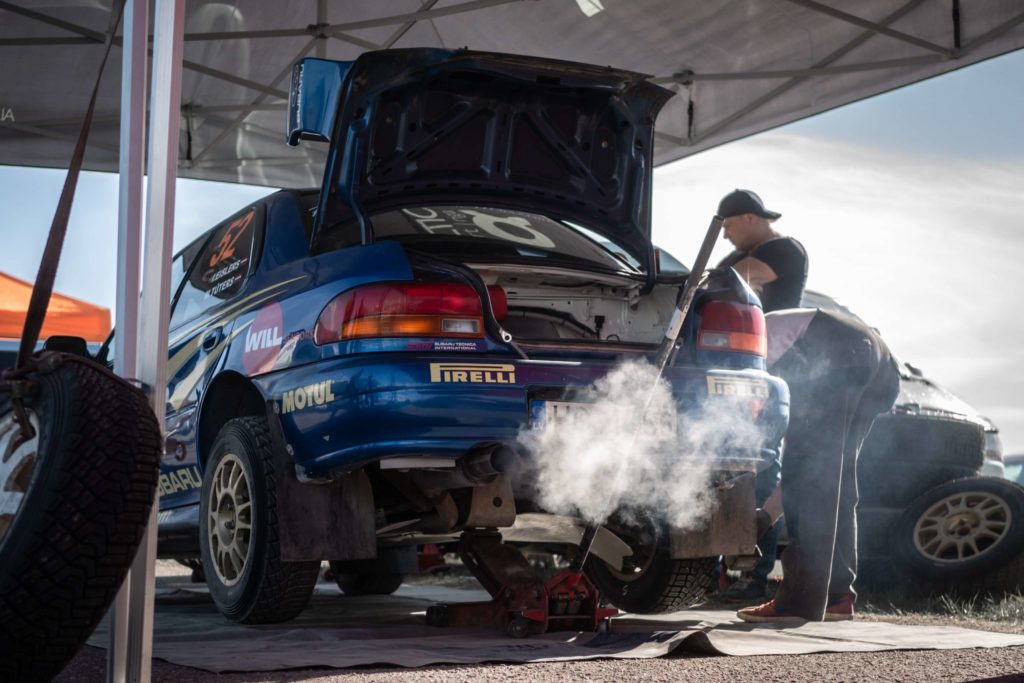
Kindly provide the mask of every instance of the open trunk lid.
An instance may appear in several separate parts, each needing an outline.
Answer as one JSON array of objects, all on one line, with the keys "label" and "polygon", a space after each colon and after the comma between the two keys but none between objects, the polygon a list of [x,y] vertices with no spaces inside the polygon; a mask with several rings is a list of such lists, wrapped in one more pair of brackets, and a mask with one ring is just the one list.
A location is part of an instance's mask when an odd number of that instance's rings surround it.
[{"label": "open trunk lid", "polygon": [[[408,49],[370,52],[347,64],[306,59],[298,64],[293,78],[289,140],[294,145],[300,138],[329,139],[331,145],[312,247],[338,226],[360,224],[364,243],[373,239],[369,215],[404,206],[428,204],[480,204],[497,207],[522,208],[585,225],[623,247],[652,274],[654,254],[650,241],[650,205],[654,119],[672,92],[648,82],[645,75],[614,69],[545,59],[459,50]],[[325,120],[334,111],[333,123]]]}]

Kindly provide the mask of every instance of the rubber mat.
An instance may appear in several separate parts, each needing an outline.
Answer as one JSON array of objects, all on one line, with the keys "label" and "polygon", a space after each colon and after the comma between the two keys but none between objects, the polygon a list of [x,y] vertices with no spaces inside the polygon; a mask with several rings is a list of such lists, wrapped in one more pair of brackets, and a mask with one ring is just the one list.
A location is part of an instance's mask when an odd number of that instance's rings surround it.
[{"label": "rubber mat", "polygon": [[[495,632],[428,627],[424,623],[425,609],[434,602],[460,602],[487,599],[484,591],[404,584],[393,597],[344,597],[333,584],[319,584],[309,606],[297,619],[281,625],[248,627],[232,624],[219,615],[205,589],[179,577],[160,577],[157,591],[153,655],[172,663],[214,672],[279,670],[310,667],[344,668],[369,665],[424,666],[429,664],[499,662],[523,663],[602,658],[653,658],[686,652],[737,656],[899,650],[982,648],[1024,645],[1024,636],[948,627],[899,625],[875,622],[806,623],[792,626],[752,625],[737,621],[732,610],[687,610],[656,617],[618,616],[607,633],[554,633],[517,640]],[[106,622],[92,636],[89,645],[107,647]]]}]

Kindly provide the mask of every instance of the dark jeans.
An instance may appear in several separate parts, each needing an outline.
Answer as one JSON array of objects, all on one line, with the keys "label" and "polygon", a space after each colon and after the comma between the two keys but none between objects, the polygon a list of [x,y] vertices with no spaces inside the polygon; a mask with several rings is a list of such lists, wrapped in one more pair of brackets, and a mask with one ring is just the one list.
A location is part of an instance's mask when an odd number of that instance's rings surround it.
[{"label": "dark jeans", "polygon": [[819,311],[797,341],[770,370],[787,381],[791,393],[790,420],[782,466],[783,508],[790,542],[782,556],[784,578],[775,598],[777,605],[809,620],[821,620],[830,598],[854,594],[853,585],[857,569],[856,531],[856,507],[858,499],[856,464],[858,453],[876,415],[891,409],[899,390],[899,373],[885,344],[871,328],[845,316]]}]

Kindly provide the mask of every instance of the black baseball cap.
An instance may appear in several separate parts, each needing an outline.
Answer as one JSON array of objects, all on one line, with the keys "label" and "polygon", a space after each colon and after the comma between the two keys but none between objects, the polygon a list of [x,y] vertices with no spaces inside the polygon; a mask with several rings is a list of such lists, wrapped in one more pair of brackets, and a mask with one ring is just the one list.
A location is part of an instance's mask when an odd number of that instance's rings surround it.
[{"label": "black baseball cap", "polygon": [[767,210],[761,198],[755,193],[749,190],[736,189],[721,199],[718,208],[717,215],[723,219],[750,213],[768,219],[777,219],[781,217],[780,213]]}]

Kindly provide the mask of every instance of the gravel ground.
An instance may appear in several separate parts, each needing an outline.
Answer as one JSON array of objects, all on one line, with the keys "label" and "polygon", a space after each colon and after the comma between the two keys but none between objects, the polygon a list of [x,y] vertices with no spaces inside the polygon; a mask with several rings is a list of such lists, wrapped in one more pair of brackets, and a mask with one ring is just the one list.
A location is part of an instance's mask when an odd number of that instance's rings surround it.
[{"label": "gravel ground", "polygon": [[[364,683],[376,682],[505,681],[554,681],[577,680],[600,681],[676,681],[687,678],[713,683],[729,683],[777,681],[974,681],[987,679],[1024,680],[1024,647],[977,650],[914,651],[786,656],[723,657],[689,657],[636,660],[602,660],[539,664],[509,665],[437,666],[414,669],[303,670],[284,672],[234,674],[213,674],[154,660],[152,682],[157,683],[192,681],[199,683],[254,683],[294,681]],[[61,683],[102,681],[105,674],[105,651],[86,646],[57,680]]]},{"label": "gravel ground", "polygon": [[[833,653],[793,656],[756,656],[750,657],[690,656],[635,660],[600,660],[518,665],[500,664],[434,666],[414,669],[388,668],[364,668],[344,670],[311,669],[280,672],[216,674],[153,660],[152,683],[191,681],[199,683],[254,683],[307,681],[321,683],[345,681],[353,683],[423,681],[553,681],[576,680],[601,681],[675,681],[688,678],[714,683],[729,683],[777,681],[966,681],[989,680],[1024,681],[1024,647],[935,651],[904,651],[869,653]],[[924,615],[870,615],[858,615],[858,619],[908,624],[943,625],[1024,634],[1024,625]],[[86,646],[56,680],[60,683],[90,683],[105,679],[106,651]],[[157,570],[159,575],[188,574],[188,570],[176,564],[160,562]]]}]

